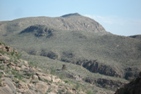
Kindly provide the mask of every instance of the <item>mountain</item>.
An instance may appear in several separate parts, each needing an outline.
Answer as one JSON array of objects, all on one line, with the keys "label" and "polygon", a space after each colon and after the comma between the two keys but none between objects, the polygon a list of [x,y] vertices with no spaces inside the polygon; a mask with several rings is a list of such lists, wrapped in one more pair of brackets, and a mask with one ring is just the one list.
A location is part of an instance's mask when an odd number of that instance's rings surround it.
[{"label": "mountain", "polygon": [[[28,60],[32,60],[33,64],[40,67],[44,70],[49,69],[56,75],[64,79],[68,79],[74,82],[79,82],[84,84],[85,86],[90,87],[90,91],[97,92],[97,94],[102,91],[108,94],[112,94],[115,90],[135,77],[137,77],[139,72],[141,71],[141,63],[140,65],[141,57],[141,40],[138,38],[121,36],[112,34],[106,31],[99,23],[92,19],[81,15],[77,13],[68,14],[58,17],[35,17],[23,18],[10,21],[6,21],[0,22],[0,40],[4,42],[14,48],[18,49],[22,54],[22,58]],[[58,71],[62,65],[66,65],[67,70],[62,72]]]},{"label": "mountain", "polygon": [[65,15],[60,17],[33,17],[17,19],[16,20],[5,22],[7,21],[1,22],[0,21],[0,25],[1,31],[0,32],[5,31],[9,32],[16,31],[20,31],[26,28],[27,28],[32,25],[44,25],[49,27],[52,28],[59,30],[63,30],[78,31],[97,32],[96,33],[100,32],[102,33],[106,33],[105,29],[97,22],[92,19],[91,19],[87,17],[82,16],[78,14],[77,15],[75,14],[67,14],[69,15]]}]

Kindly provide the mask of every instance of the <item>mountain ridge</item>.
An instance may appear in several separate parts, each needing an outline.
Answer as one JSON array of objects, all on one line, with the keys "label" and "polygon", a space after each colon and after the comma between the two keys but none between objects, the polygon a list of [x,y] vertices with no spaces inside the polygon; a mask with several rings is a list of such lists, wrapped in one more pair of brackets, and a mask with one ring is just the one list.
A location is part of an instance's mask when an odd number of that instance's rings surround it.
[{"label": "mountain ridge", "polygon": [[[4,22],[3,23],[5,23],[4,28],[8,30],[9,29],[11,30],[12,27],[16,27],[15,28],[19,27],[19,30],[23,30],[25,28],[29,27],[29,26],[38,24],[45,25],[49,27],[54,28],[60,30],[64,30],[69,31],[67,30],[74,31],[86,31],[90,32],[103,33],[108,33],[105,30],[99,23],[92,19],[87,17],[81,16],[73,16],[77,14],[67,14],[65,14],[70,16],[68,17],[35,17],[23,18],[10,21]],[[79,14],[78,14],[76,15],[81,15]],[[2,22],[0,23],[2,24]],[[1,25],[0,27],[1,29]]]}]

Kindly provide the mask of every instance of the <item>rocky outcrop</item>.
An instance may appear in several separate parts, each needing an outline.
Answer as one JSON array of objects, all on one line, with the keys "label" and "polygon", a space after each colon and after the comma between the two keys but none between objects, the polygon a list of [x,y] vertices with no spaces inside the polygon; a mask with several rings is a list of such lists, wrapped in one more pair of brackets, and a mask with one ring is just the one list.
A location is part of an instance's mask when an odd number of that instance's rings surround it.
[{"label": "rocky outcrop", "polygon": [[31,32],[34,36],[39,37],[43,37],[44,36],[48,38],[52,36],[53,36],[53,32],[56,30],[46,27],[48,26],[42,25],[34,25],[30,26],[25,29],[18,34],[27,34],[25,33],[30,34]]},{"label": "rocky outcrop", "polygon": [[126,84],[116,91],[115,94],[141,94],[141,72],[140,72],[138,77],[131,81],[130,83]]},{"label": "rocky outcrop", "polygon": [[135,78],[136,77],[138,77],[138,73],[140,72],[140,69],[135,67],[127,67],[125,70],[124,76],[125,74],[124,78],[128,80],[131,80]]},{"label": "rocky outcrop", "polygon": [[129,37],[141,40],[141,35],[135,35],[133,36],[129,36]]},{"label": "rocky outcrop", "polygon": [[66,83],[56,76],[53,75],[48,73],[49,74],[44,73],[41,69],[37,67],[31,66],[29,62],[24,60],[20,59],[21,58],[16,56],[18,56],[18,54],[15,50],[11,50],[13,48],[9,47],[8,48],[9,50],[7,50],[7,48],[8,47],[3,44],[0,44],[0,94],[59,94],[76,94],[77,93],[82,94],[86,94],[82,91],[79,91],[82,93],[80,93],[75,89],[71,86],[67,85]]},{"label": "rocky outcrop", "polygon": [[58,59],[59,56],[57,55],[58,54],[52,51],[47,52],[46,50],[42,49],[40,53],[40,56],[49,57],[47,58],[54,59]]},{"label": "rocky outcrop", "polygon": [[[73,53],[67,53],[69,54],[65,54],[61,60],[61,61],[75,64],[79,65],[85,68],[91,72],[94,73],[98,73],[109,76],[123,78],[127,80],[130,80],[138,76],[138,72],[141,70],[139,68],[130,66],[131,67],[126,67],[125,69],[121,66],[119,65],[121,64],[117,65],[119,64],[113,66],[113,65],[108,64],[99,62],[100,61],[94,60],[89,60],[85,59],[79,60],[81,59],[76,59],[75,56],[74,57]],[[75,60],[73,59],[75,58]]]},{"label": "rocky outcrop", "polygon": [[98,79],[94,78],[86,77],[88,78],[83,79],[84,81],[90,83],[90,84],[94,84],[99,87],[106,88],[106,89],[115,90],[120,87],[120,86],[124,84],[124,82],[116,80],[103,78],[96,78]]},{"label": "rocky outcrop", "polygon": [[107,79],[100,78],[96,80],[96,82],[100,87],[107,88],[113,90],[114,90],[121,86],[122,85],[124,84],[120,81],[118,81]]},{"label": "rocky outcrop", "polygon": [[109,66],[111,65],[101,63],[96,60],[79,60],[81,61],[77,61],[76,64],[80,65],[92,72],[94,73],[98,73],[110,76],[121,77],[123,76],[123,74],[122,70],[119,69],[118,66],[114,67],[115,66]]}]

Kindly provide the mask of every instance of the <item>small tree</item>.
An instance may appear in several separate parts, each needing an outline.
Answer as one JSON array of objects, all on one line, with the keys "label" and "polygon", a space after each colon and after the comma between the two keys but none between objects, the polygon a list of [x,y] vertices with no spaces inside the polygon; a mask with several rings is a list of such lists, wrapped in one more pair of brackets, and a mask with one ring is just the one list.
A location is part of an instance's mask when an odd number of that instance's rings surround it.
[{"label": "small tree", "polygon": [[62,70],[66,70],[66,65],[64,63],[62,66]]}]

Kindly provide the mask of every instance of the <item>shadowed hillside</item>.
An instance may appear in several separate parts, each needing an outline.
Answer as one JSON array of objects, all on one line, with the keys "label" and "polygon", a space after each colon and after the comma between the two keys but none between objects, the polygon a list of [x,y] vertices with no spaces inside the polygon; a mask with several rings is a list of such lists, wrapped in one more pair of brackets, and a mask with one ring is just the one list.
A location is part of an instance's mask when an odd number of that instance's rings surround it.
[{"label": "shadowed hillside", "polygon": [[119,89],[117,90],[115,94],[141,94],[141,72],[140,72],[138,77],[131,81],[129,81],[131,82],[125,85]]}]

